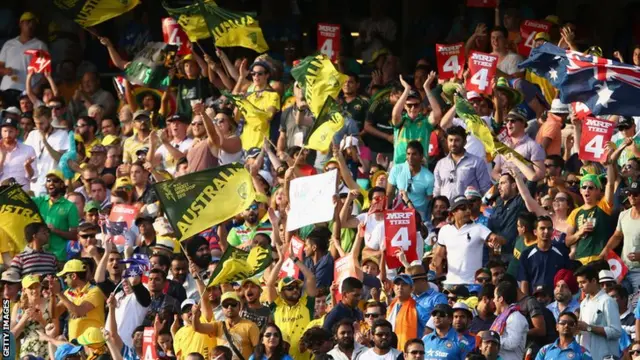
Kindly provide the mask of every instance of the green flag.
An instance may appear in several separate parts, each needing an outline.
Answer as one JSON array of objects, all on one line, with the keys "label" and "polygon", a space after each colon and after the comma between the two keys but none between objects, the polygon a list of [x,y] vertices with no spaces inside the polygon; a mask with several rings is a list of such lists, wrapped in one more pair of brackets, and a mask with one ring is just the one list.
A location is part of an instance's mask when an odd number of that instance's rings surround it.
[{"label": "green flag", "polygon": [[232,246],[228,246],[220,260],[219,264],[211,275],[207,286],[217,286],[225,283],[238,282],[245,279],[250,278],[264,271],[268,265],[272,262],[272,250],[269,248],[264,248],[260,246],[254,246],[248,251],[238,248]]},{"label": "green flag", "polygon": [[292,77],[298,82],[304,93],[304,96],[312,113],[318,118],[323,107],[328,97],[335,99],[341,90],[342,86],[347,80],[347,76],[338,72],[334,66],[326,55],[316,55],[307,57],[291,70]]},{"label": "green flag", "polygon": [[127,79],[130,83],[154,89],[165,90],[170,85],[169,71],[174,61],[177,50],[177,46],[158,42],[153,42],[146,45],[127,66],[125,70]]},{"label": "green flag", "polygon": [[329,151],[334,136],[344,125],[344,118],[334,98],[328,96],[313,126],[308,135],[306,142],[306,148],[313,149],[325,153]]},{"label": "green flag", "polygon": [[15,254],[23,251],[26,244],[24,236],[24,228],[29,224],[35,222],[44,222],[36,205],[19,184],[14,184],[0,189],[0,252],[9,252]]},{"label": "green flag", "polygon": [[140,0],[53,0],[53,5],[67,17],[72,19],[81,26],[86,27],[91,27],[118,16],[131,10],[139,4]]},{"label": "green flag", "polygon": [[259,53],[263,53],[270,50],[253,12],[233,12],[220,7],[213,1],[207,1],[197,0],[196,4],[180,8],[169,8],[164,0],[162,4],[167,11],[182,27],[192,42],[213,36],[217,47],[232,47],[237,46],[252,49]]},{"label": "green flag", "polygon": [[181,241],[191,237],[238,214],[248,208],[255,199],[255,192],[250,174],[240,163],[231,164],[188,174],[171,180],[161,182],[153,185],[166,215],[176,234],[177,239]]}]

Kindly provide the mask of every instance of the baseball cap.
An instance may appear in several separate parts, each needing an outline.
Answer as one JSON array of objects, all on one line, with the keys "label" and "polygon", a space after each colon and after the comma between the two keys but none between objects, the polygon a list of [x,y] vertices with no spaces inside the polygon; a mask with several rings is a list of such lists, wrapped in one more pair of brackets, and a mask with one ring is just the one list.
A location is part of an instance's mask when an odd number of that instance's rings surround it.
[{"label": "baseball cap", "polygon": [[556,114],[568,114],[569,112],[569,106],[561,101],[560,99],[553,99],[551,106],[550,112]]},{"label": "baseball cap", "polygon": [[466,93],[466,97],[468,101],[472,101],[478,99],[482,99],[482,96],[477,92],[473,91],[469,91]]},{"label": "baseball cap", "polygon": [[232,300],[237,302],[239,303],[241,302],[239,297],[235,291],[227,291],[229,292],[225,292],[221,297],[220,305],[221,304],[225,303],[224,302],[228,300]]},{"label": "baseball cap", "polygon": [[481,339],[482,341],[486,341],[493,342],[500,344],[500,336],[496,331],[492,330],[490,330],[483,332]]},{"label": "baseball cap", "polygon": [[421,100],[421,96],[420,95],[417,91],[413,90],[410,90],[408,94],[407,99],[412,98],[416,99]]},{"label": "baseball cap", "polygon": [[471,310],[468,305],[462,302],[457,302],[453,305],[452,310],[452,312],[454,312],[458,310],[461,310],[466,312],[470,319],[473,318],[473,314]]},{"label": "baseball cap", "polygon": [[116,180],[113,188],[116,189],[127,186],[132,186],[131,180],[127,177],[120,177],[116,179]]},{"label": "baseball cap", "polygon": [[153,224],[155,219],[149,216],[140,216],[135,219],[135,225],[138,226],[139,226],[139,224],[146,221],[147,222],[150,224]]},{"label": "baseball cap", "polygon": [[94,200],[91,200],[85,204],[84,211],[84,212],[88,212],[94,210],[98,210],[98,212],[101,208],[101,207],[100,203]]},{"label": "baseball cap", "polygon": [[455,297],[465,299],[469,297],[469,291],[466,286],[462,285],[457,285],[452,288],[448,290],[444,290],[443,294],[452,295]]},{"label": "baseball cap", "polygon": [[0,125],[0,129],[1,128],[8,126],[18,129],[18,123],[19,121],[15,119],[10,117],[5,117]]},{"label": "baseball cap", "polygon": [[19,21],[22,22],[22,21],[37,20],[37,17],[31,12],[24,12],[21,16]]},{"label": "baseball cap", "polygon": [[443,312],[448,316],[452,316],[453,314],[453,310],[451,306],[447,304],[437,304],[432,310],[430,315],[432,315],[437,312]]},{"label": "baseball cap", "polygon": [[82,352],[83,347],[79,345],[75,346],[69,343],[65,343],[59,346],[58,346],[55,352],[55,360],[64,360],[67,356],[74,355],[78,354],[81,350]]},{"label": "baseball cap", "polygon": [[259,287],[261,287],[260,281],[256,278],[247,278],[241,282],[241,286],[243,286],[248,283],[251,283]]},{"label": "baseball cap", "polygon": [[550,41],[550,37],[548,33],[544,32],[540,32],[536,34],[534,38],[534,41],[539,40],[544,40],[548,42]]},{"label": "baseball cap", "polygon": [[508,119],[512,119],[519,120],[525,123],[527,123],[527,116],[523,109],[517,108],[515,108],[510,111],[509,112],[506,117]]},{"label": "baseball cap", "polygon": [[40,278],[36,275],[27,275],[21,281],[23,289],[29,288],[31,285],[36,284],[40,284]]},{"label": "baseball cap", "polygon": [[396,284],[400,281],[403,282],[408,285],[413,286],[414,284],[414,283],[410,275],[406,274],[398,274],[394,279],[393,283]]},{"label": "baseball cap", "polygon": [[62,271],[56,274],[59,278],[69,273],[85,272],[87,270],[86,267],[82,261],[77,259],[73,259],[65,263],[65,264]]},{"label": "baseball cap", "polygon": [[8,113],[12,115],[19,116],[17,117],[21,116],[22,112],[16,107],[15,106],[11,106],[3,110],[2,111],[1,113],[3,117],[4,117],[6,113]]},{"label": "baseball cap", "polygon": [[464,195],[467,199],[472,198],[482,198],[482,196],[478,190],[474,187],[472,186],[468,186],[465,190]]},{"label": "baseball cap", "polygon": [[616,282],[616,279],[612,271],[610,270],[601,270],[598,274],[599,279],[599,283],[608,282]]},{"label": "baseball cap", "polygon": [[140,109],[142,110],[137,110],[133,115],[133,120],[135,120],[139,117],[145,117],[148,119],[150,119],[150,112],[146,110],[144,110]]},{"label": "baseball cap", "polygon": [[537,296],[537,294],[543,293],[543,294],[551,296],[553,294],[553,290],[548,286],[544,285],[537,285],[534,290],[532,295],[535,296]]},{"label": "baseball cap", "polygon": [[183,313],[185,312],[185,307],[190,306],[196,305],[196,301],[192,299],[185,299],[181,304],[180,308]]},{"label": "baseball cap", "polygon": [[87,346],[90,345],[101,344],[105,342],[104,336],[99,328],[95,327],[88,327],[77,339],[78,344]]},{"label": "baseball cap", "polygon": [[457,196],[453,201],[450,206],[449,210],[450,212],[455,211],[458,207],[463,206],[468,206],[469,202],[465,196]]},{"label": "baseball cap", "polygon": [[632,117],[626,116],[621,116],[618,121],[617,126],[618,129],[623,128],[631,128],[635,123]]},{"label": "baseball cap", "polygon": [[0,280],[1,282],[16,283],[20,283],[21,281],[20,275],[17,271],[10,269],[3,272],[1,278],[0,276]]},{"label": "baseball cap", "polygon": [[283,277],[278,284],[278,291],[281,292],[283,288],[295,283],[299,286],[300,286],[304,283],[301,280],[293,278],[294,277]]},{"label": "baseball cap", "polygon": [[168,123],[171,122],[178,121],[184,124],[190,124],[190,120],[187,116],[180,114],[175,114],[171,116],[166,120]]},{"label": "baseball cap", "polygon": [[52,169],[47,173],[46,177],[53,176],[57,177],[58,178],[63,181],[64,181],[64,179],[62,171],[57,169]]},{"label": "baseball cap", "polygon": [[639,194],[640,192],[640,182],[636,181],[635,181],[630,184],[630,185],[626,190],[627,195],[630,194]]}]

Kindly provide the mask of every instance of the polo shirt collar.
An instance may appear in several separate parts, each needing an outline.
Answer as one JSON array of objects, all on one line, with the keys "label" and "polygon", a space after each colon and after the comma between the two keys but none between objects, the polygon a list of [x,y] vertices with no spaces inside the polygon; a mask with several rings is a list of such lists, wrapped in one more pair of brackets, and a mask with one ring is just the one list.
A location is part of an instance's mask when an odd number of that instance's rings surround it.
[{"label": "polo shirt collar", "polygon": [[[557,340],[553,342],[551,347],[559,349],[560,351],[571,350],[577,352],[580,346],[581,345],[578,345],[574,337],[574,340],[569,344],[567,348],[564,349],[560,348],[559,343],[559,339],[555,339]],[[578,348],[577,350],[576,348],[576,347]]]},{"label": "polo shirt collar", "polygon": [[442,338],[438,335],[436,330],[434,329],[433,333],[431,334],[430,335],[430,339],[447,340],[451,340],[451,341],[459,339],[457,333],[453,327],[451,326],[444,338]]},{"label": "polo shirt collar", "polygon": [[428,288],[428,289],[419,295],[414,295],[414,299],[422,299],[432,295],[435,291],[434,289],[430,288]]}]

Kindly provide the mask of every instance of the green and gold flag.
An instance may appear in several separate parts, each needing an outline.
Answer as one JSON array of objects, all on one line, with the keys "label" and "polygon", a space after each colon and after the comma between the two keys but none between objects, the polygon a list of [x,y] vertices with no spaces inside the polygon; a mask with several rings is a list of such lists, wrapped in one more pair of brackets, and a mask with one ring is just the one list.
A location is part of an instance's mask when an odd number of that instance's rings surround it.
[{"label": "green and gold flag", "polygon": [[344,118],[334,98],[328,96],[308,136],[305,147],[325,153],[329,151],[334,136],[344,125]]},{"label": "green and gold flag", "polygon": [[13,254],[17,254],[23,250],[26,244],[24,236],[24,229],[28,224],[36,222],[44,222],[36,205],[20,185],[15,184],[0,190],[0,252],[9,252]]},{"label": "green and gold flag", "polygon": [[303,90],[304,96],[309,106],[309,108],[316,118],[320,118],[320,113],[328,97],[336,99],[343,86],[347,79],[347,76],[337,71],[333,64],[327,56],[321,54],[319,55],[306,57],[295,67],[291,71],[292,76],[299,84]]},{"label": "green and gold flag", "polygon": [[211,286],[215,286],[227,283],[235,282],[239,282],[245,279],[250,278],[264,271],[268,265],[272,262],[271,248],[264,248],[260,246],[255,246],[248,251],[238,248],[232,246],[228,246],[221,258],[219,264],[211,275],[208,282],[207,287]]},{"label": "green and gold flag", "polygon": [[266,122],[267,120],[271,119],[272,115],[271,113],[258,108],[244,97],[241,95],[236,95],[232,94],[227,91],[222,91],[222,93],[243,115],[246,120],[251,121],[257,119],[262,123]]},{"label": "green and gold flag", "polygon": [[54,6],[65,15],[70,18],[83,27],[91,27],[111,19],[129,11],[139,4],[140,0],[53,0]]},{"label": "green and gold flag", "polygon": [[146,43],[147,44],[126,67],[125,72],[128,81],[133,84],[154,89],[162,90],[166,90],[170,83],[169,70],[173,65],[178,47],[175,45],[171,45],[159,42]]},{"label": "green and gold flag", "polygon": [[181,241],[189,238],[240,213],[249,207],[255,198],[255,192],[250,174],[240,163],[231,164],[188,174],[175,179],[161,182],[153,185],[166,215],[176,234],[177,239]]},{"label": "green and gold flag", "polygon": [[196,4],[180,8],[169,8],[164,0],[162,4],[167,11],[182,27],[192,42],[213,36],[217,47],[233,47],[238,46],[252,49],[259,53],[263,53],[269,50],[268,46],[254,13],[244,12],[233,12],[220,7],[213,1],[206,1],[198,0]]}]

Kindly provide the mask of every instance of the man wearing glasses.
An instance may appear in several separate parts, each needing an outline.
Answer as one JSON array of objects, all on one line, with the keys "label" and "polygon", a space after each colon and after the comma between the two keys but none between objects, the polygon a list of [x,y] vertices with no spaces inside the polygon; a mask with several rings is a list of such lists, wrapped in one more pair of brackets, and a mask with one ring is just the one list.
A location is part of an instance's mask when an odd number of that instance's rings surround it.
[{"label": "man wearing glasses", "polygon": [[267,222],[260,223],[260,207],[264,207],[266,205],[260,202],[254,201],[242,214],[244,220],[243,224],[230,230],[227,236],[227,241],[229,245],[236,247],[251,245],[251,241],[255,236],[256,234],[263,233],[271,237],[273,230],[272,225]]},{"label": "man wearing glasses", "polygon": [[546,345],[540,350],[536,357],[536,360],[555,359],[587,360],[591,360],[592,358],[588,350],[583,347],[576,341],[575,336],[578,330],[577,326],[578,322],[578,317],[572,312],[563,312],[559,317],[556,327],[559,334],[559,338],[554,343]]},{"label": "man wearing glasses", "polygon": [[464,358],[467,351],[465,345],[459,341],[458,334],[452,326],[453,312],[452,307],[447,304],[437,304],[431,313],[432,319],[435,329],[432,333],[423,337],[424,346],[427,350],[425,356],[430,359],[435,358],[449,359]]},{"label": "man wearing glasses", "polygon": [[383,319],[379,319],[373,322],[371,331],[373,335],[374,347],[366,351],[360,355],[359,360],[397,360],[402,358],[402,352],[392,347],[393,332],[391,323]]},{"label": "man wearing glasses", "polygon": [[67,260],[67,253],[66,251],[67,241],[77,239],[77,228],[79,224],[79,217],[77,208],[74,203],[64,198],[66,188],[63,180],[63,176],[61,170],[50,170],[46,176],[46,185],[47,195],[37,196],[32,199],[38,208],[41,215],[50,230],[49,251],[53,252],[59,262],[63,262]]}]

